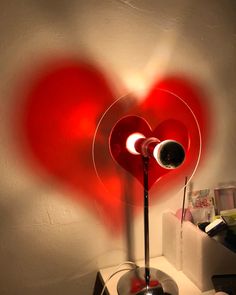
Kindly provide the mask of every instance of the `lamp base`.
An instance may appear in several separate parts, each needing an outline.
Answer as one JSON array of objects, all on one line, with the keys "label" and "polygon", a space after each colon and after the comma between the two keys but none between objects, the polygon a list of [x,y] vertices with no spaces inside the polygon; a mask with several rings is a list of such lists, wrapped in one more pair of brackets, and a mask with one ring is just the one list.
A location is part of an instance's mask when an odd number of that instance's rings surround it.
[{"label": "lamp base", "polygon": [[141,267],[130,271],[125,274],[120,278],[118,282],[117,289],[119,295],[177,295],[179,294],[177,285],[173,279],[165,273],[157,269],[149,268],[150,274],[150,280],[148,286],[145,279],[145,267]]}]

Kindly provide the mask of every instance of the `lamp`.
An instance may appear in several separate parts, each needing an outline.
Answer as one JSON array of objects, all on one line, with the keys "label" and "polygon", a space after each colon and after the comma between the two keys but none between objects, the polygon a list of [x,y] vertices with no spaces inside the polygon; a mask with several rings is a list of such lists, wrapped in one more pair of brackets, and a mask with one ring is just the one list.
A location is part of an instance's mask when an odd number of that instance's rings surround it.
[{"label": "lamp", "polygon": [[185,152],[183,146],[175,140],[167,140],[161,141],[155,137],[145,138],[144,134],[138,133],[133,133],[127,138],[126,143],[126,148],[131,154],[140,155],[144,158],[154,157],[158,164],[162,167],[168,169],[174,169],[181,165],[184,160],[185,156]]},{"label": "lamp", "polygon": [[[163,169],[175,169],[181,165],[185,158],[185,152],[184,148],[179,142],[170,139],[162,141],[155,137],[147,137],[140,131],[145,129],[147,122],[142,118],[135,116],[128,116],[119,120],[114,127],[111,132],[109,141],[110,151],[115,160],[122,161],[124,156],[128,153],[142,161],[143,180],[144,196],[144,243],[145,267],[130,271],[119,280],[117,288],[119,295],[138,294],[148,295],[161,294],[169,294],[174,295],[178,294],[178,288],[174,281],[167,275],[159,270],[150,268],[149,241],[149,177],[150,161],[156,161]],[[134,125],[139,132],[136,132],[129,134],[129,128],[126,127],[132,125]]]},{"label": "lamp", "polygon": [[[188,172],[190,180],[197,167],[200,158],[201,150],[201,138],[199,126],[196,118],[194,114],[187,104],[180,98],[172,93],[162,90],[157,90],[156,104],[150,104],[151,107],[144,106],[142,110],[141,106],[125,104],[123,98],[115,102],[105,113],[99,123],[95,134],[93,146],[93,155],[95,167],[98,176],[102,175],[102,166],[97,165],[99,156],[97,145],[102,141],[108,145],[108,151],[115,162],[135,177],[143,185],[144,232],[144,245],[145,267],[140,267],[128,272],[120,278],[117,287],[118,295],[153,295],[157,294],[178,295],[178,287],[172,278],[160,270],[150,267],[149,238],[149,190],[165,177],[171,174],[176,175],[175,171]],[[104,130],[107,130],[107,137],[104,139]],[[149,122],[156,127],[153,129]],[[178,110],[182,109],[182,115]],[[118,108],[123,111],[117,112]],[[120,108],[116,107],[120,104]]]}]

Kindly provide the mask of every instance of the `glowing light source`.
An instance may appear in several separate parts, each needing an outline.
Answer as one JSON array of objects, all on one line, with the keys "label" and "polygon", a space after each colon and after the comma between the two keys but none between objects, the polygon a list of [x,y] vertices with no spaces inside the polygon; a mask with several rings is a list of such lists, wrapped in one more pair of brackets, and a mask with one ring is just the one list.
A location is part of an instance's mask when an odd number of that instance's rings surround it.
[{"label": "glowing light source", "polygon": [[140,153],[141,152],[137,151],[135,144],[136,146],[137,141],[141,139],[145,139],[145,136],[143,134],[136,132],[138,133],[134,133],[129,136],[126,141],[126,147],[128,151],[132,154],[136,155],[140,155]]},{"label": "glowing light source", "polygon": [[145,157],[153,157],[157,162],[160,166],[166,169],[174,169],[180,166],[184,162],[185,156],[185,151],[183,146],[178,142],[174,140],[167,140],[161,141],[155,137],[151,137],[147,138],[142,134],[138,132],[135,132],[128,136],[126,143],[126,147],[129,152],[134,155],[141,155]]}]

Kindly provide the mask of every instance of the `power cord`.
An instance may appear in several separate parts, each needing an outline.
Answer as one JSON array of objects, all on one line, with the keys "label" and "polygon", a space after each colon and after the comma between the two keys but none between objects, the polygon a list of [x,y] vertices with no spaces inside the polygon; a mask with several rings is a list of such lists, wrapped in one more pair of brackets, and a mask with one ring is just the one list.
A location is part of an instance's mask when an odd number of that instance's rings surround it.
[{"label": "power cord", "polygon": [[130,270],[132,269],[128,268],[118,269],[122,266],[128,264],[128,265],[132,265],[134,269],[138,267],[135,262],[130,261],[126,261],[122,263],[117,266],[115,270],[108,278],[104,283],[104,286],[100,294],[101,295],[103,295],[105,291],[107,284],[114,276],[120,272]]}]

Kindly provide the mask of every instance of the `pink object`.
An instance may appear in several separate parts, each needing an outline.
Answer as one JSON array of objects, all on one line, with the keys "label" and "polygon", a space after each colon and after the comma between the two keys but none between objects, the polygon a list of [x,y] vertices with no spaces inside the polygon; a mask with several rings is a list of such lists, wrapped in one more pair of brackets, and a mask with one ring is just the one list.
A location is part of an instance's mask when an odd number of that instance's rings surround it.
[{"label": "pink object", "polygon": [[[192,215],[189,209],[187,208],[186,207],[184,214],[184,221],[191,221],[192,223],[193,219]],[[176,214],[176,216],[180,221],[182,217],[182,208],[181,208],[177,210],[175,216]]]}]

